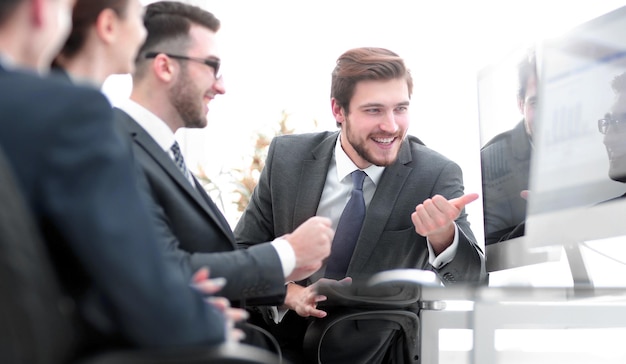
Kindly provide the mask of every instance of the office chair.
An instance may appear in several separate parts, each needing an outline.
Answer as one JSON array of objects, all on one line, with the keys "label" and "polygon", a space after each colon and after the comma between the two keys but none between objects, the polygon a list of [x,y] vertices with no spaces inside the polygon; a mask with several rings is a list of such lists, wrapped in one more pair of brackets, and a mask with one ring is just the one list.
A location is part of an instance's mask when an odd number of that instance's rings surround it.
[{"label": "office chair", "polygon": [[307,329],[304,340],[304,353],[311,363],[322,364],[322,345],[326,335],[334,326],[351,321],[380,320],[392,325],[398,333],[397,338],[390,349],[395,360],[394,364],[420,363],[420,342],[418,336],[420,329],[419,313],[421,308],[420,304],[421,290],[422,285],[434,286],[440,284],[437,277],[433,272],[414,269],[399,269],[379,273],[362,283],[354,283],[350,286],[344,286],[331,283],[320,282],[319,293],[328,297],[327,301],[319,305],[329,313],[325,318],[314,320]]},{"label": "office chair", "polygon": [[[70,364],[71,358],[76,357],[77,333],[75,324],[76,318],[72,299],[63,294],[38,229],[22,197],[11,170],[0,147],[0,364]],[[280,364],[279,358],[270,352],[250,346],[237,343],[227,343],[213,347],[182,348],[163,350],[133,350],[109,352],[71,364],[227,364]]]}]

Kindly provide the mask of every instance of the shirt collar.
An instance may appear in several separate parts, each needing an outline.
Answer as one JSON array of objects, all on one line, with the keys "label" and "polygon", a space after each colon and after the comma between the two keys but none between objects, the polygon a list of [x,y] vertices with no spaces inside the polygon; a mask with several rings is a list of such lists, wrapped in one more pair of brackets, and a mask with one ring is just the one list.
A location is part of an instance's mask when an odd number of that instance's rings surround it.
[{"label": "shirt collar", "polygon": [[132,100],[129,99],[122,102],[119,108],[124,111],[136,121],[157,143],[164,151],[168,152],[176,140],[174,134],[164,121],[143,106]]},{"label": "shirt collar", "polygon": [[[338,176],[338,180],[341,181],[355,170],[359,169],[349,157],[345,152],[341,146],[341,135],[340,133],[336,141],[335,152],[335,159],[337,170]],[[363,170],[373,182],[375,186],[379,184],[378,183],[386,167],[371,165]]]}]

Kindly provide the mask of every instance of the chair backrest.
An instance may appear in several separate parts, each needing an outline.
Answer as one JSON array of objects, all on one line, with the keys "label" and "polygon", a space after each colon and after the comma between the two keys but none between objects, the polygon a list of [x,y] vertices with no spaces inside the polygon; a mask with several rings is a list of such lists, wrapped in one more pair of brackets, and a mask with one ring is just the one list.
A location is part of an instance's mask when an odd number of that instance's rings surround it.
[{"label": "chair backrest", "polygon": [[349,322],[375,320],[393,324],[399,335],[391,342],[389,350],[394,354],[387,354],[390,362],[406,364],[419,363],[420,345],[418,335],[420,327],[418,314],[407,308],[403,310],[399,309],[395,310],[386,307],[377,309],[373,308],[365,309],[345,309],[333,312],[326,317],[312,322],[307,329],[304,339],[303,346],[305,355],[311,364],[322,364],[322,347],[327,335],[335,326]]},{"label": "chair backrest", "polygon": [[0,147],[0,363],[25,364],[61,364],[71,357],[74,351],[75,335],[73,323],[73,304],[62,293],[46,249],[38,229],[24,200],[2,149]]}]

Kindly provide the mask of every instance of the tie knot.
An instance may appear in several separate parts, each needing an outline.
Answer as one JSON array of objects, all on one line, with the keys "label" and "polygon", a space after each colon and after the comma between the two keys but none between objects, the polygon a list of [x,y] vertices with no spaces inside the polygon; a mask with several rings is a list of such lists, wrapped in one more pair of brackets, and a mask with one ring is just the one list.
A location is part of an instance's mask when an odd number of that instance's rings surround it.
[{"label": "tie knot", "polygon": [[176,140],[173,145],[172,144],[171,149],[175,156],[177,157],[181,155],[182,155],[181,152],[179,145]]},{"label": "tie knot", "polygon": [[363,186],[364,180],[367,175],[364,171],[360,170],[355,170],[355,171],[351,173],[353,184],[353,188],[358,190],[362,190]]},{"label": "tie knot", "polygon": [[174,156],[174,161],[176,165],[185,177],[186,179],[190,180],[190,175],[185,163],[184,160],[183,156],[180,149],[179,144],[175,141],[171,148],[170,148]]}]

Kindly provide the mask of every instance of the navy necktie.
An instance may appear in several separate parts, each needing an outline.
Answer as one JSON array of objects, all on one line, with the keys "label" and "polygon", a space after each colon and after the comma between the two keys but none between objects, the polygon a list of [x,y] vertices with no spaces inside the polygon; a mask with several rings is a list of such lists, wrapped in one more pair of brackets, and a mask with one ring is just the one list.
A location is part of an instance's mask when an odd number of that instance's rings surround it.
[{"label": "navy necktie", "polygon": [[174,161],[177,166],[181,171],[185,177],[189,182],[190,178],[190,175],[183,158],[181,151],[177,142],[175,141],[171,148],[171,150],[173,153],[174,157]]},{"label": "navy necktie", "polygon": [[340,279],[344,278],[360,233],[366,210],[362,189],[366,173],[360,170],[355,170],[351,175],[353,183],[353,189],[349,200],[343,211],[338,223],[333,241],[330,255],[328,259],[325,274],[326,277],[334,279]]}]

